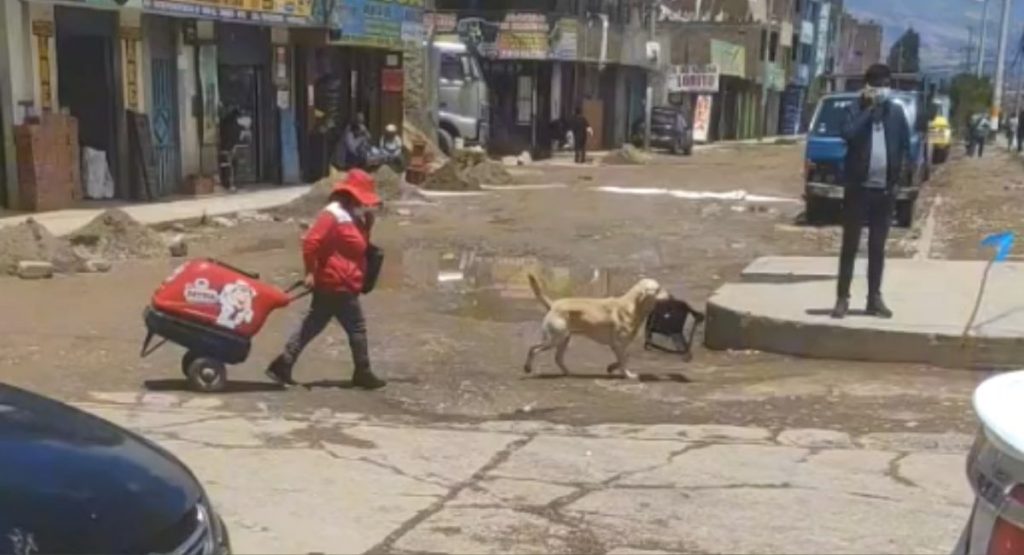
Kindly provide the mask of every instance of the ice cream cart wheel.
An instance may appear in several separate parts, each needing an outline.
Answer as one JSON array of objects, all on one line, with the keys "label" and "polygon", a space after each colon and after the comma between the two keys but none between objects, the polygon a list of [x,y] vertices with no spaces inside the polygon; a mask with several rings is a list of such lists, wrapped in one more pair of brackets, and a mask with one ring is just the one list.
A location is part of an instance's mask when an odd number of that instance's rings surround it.
[{"label": "ice cream cart wheel", "polygon": [[191,387],[195,390],[200,392],[209,393],[217,392],[223,390],[227,381],[226,366],[220,361],[212,358],[204,357],[196,357],[189,365],[186,374]]},{"label": "ice cream cart wheel", "polygon": [[187,351],[183,356],[181,362],[181,369],[183,374],[187,379],[189,376],[189,369],[193,362],[200,356],[198,353],[191,351]]}]

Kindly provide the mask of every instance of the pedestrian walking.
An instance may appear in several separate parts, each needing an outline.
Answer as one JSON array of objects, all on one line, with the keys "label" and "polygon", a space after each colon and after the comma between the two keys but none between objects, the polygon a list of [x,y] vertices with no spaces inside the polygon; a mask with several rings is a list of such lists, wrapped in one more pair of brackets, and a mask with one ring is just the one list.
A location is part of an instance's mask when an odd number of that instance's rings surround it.
[{"label": "pedestrian walking", "polygon": [[584,115],[581,107],[577,107],[570,123],[570,127],[573,134],[575,157],[575,163],[580,164],[586,163],[586,148],[588,140],[593,134],[593,130],[588,121]]},{"label": "pedestrian walking", "polygon": [[1017,154],[1020,154],[1024,149],[1024,112],[1017,113]]},{"label": "pedestrian walking", "polygon": [[352,169],[345,178],[334,186],[327,205],[307,232],[303,240],[302,251],[305,270],[305,283],[312,291],[311,304],[300,326],[289,339],[282,354],[273,361],[266,371],[268,378],[282,385],[294,385],[292,369],[303,349],[323,331],[330,320],[337,319],[347,334],[354,367],[352,382],[354,386],[366,389],[377,389],[387,384],[371,371],[366,324],[359,297],[366,289],[368,272],[374,269],[368,268],[367,255],[371,248],[369,240],[374,221],[374,209],[381,204],[373,177],[360,169]]},{"label": "pedestrian walking", "polygon": [[1014,138],[1017,125],[1015,117],[1009,117],[1003,120],[1003,129],[1004,135],[1007,141],[1007,149],[1012,150],[1014,146]]},{"label": "pedestrian walking", "polygon": [[890,100],[891,69],[884,64],[875,64],[868,69],[865,76],[866,85],[861,93],[859,101],[853,104],[845,116],[841,134],[847,146],[843,212],[843,229],[836,303],[831,315],[835,318],[845,318],[849,309],[850,287],[863,224],[866,219],[869,229],[868,252],[868,295],[866,312],[871,315],[890,319],[893,314],[883,301],[881,289],[885,255],[885,247],[893,215],[895,188],[902,174],[903,164],[910,163],[910,129],[901,104]]},{"label": "pedestrian walking", "polygon": [[969,132],[970,138],[969,155],[982,158],[984,153],[985,144],[991,131],[991,124],[989,118],[984,114],[975,114],[972,118],[970,125]]}]

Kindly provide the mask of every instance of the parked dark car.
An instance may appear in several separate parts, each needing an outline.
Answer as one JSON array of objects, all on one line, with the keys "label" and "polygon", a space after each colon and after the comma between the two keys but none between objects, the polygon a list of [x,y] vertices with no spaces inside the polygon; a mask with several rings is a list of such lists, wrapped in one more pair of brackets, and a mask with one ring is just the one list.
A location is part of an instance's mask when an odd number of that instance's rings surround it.
[{"label": "parked dark car", "polygon": [[[664,106],[652,108],[652,129],[651,146],[655,148],[664,148],[675,154],[691,155],[693,147],[693,135],[692,128],[687,117],[682,110],[674,107]],[[645,133],[645,122],[643,117],[634,122],[631,135],[633,144],[638,147],[643,146]]]},{"label": "parked dark car", "polygon": [[147,440],[102,419],[56,401],[0,383],[0,554],[25,555],[36,553],[110,554],[169,553],[188,555],[230,554],[230,543],[226,529],[192,472],[174,456]]}]

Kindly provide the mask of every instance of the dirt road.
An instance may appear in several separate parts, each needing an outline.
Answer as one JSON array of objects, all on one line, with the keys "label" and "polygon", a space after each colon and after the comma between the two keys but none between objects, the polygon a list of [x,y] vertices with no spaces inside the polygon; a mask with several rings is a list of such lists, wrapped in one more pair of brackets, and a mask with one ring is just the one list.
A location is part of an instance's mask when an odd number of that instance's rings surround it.
[{"label": "dirt road", "polygon": [[[611,353],[580,340],[567,356],[574,375],[561,377],[549,359],[539,361],[540,376],[524,377],[521,368],[526,349],[535,339],[542,311],[525,286],[525,271],[539,272],[554,295],[619,293],[641,274],[661,279],[674,293],[700,305],[712,291],[757,256],[771,254],[834,254],[838,247],[838,229],[801,226],[801,146],[717,147],[688,158],[658,157],[651,165],[569,167],[560,163],[528,165],[519,172],[522,179],[562,187],[495,191],[483,195],[447,198],[435,205],[394,207],[379,223],[375,238],[388,252],[381,289],[365,299],[375,367],[392,381],[388,388],[373,395],[345,388],[351,367],[343,333],[335,327],[310,347],[297,368],[297,377],[310,386],[284,392],[270,387],[261,372],[300,317],[300,306],[277,313],[256,340],[250,361],[231,369],[233,393],[221,396],[229,409],[312,410],[323,407],[379,414],[406,414],[429,420],[539,419],[578,424],[613,422],[751,425],[770,428],[797,427],[833,428],[856,433],[890,431],[969,431],[974,427],[967,400],[980,375],[932,368],[797,360],[756,353],[714,353],[698,348],[691,363],[671,355],[635,352],[635,368],[645,376],[641,383],[608,378],[603,372]],[[141,311],[153,289],[178,262],[164,259],[119,263],[111,274],[82,275],[41,282],[0,280],[0,365],[4,380],[67,399],[84,400],[91,392],[178,391],[184,387],[179,368],[181,350],[170,346],[141,361],[137,354],[143,335]],[[260,272],[264,278],[284,285],[300,276],[299,224],[258,222],[225,229],[193,228],[192,255],[211,255]],[[945,210],[972,202],[978,176],[988,171],[1011,173],[1021,169],[999,155],[983,161],[955,161],[935,178],[943,198],[936,252],[958,242],[963,224]],[[891,252],[911,257],[919,245],[920,229],[894,232]]]}]

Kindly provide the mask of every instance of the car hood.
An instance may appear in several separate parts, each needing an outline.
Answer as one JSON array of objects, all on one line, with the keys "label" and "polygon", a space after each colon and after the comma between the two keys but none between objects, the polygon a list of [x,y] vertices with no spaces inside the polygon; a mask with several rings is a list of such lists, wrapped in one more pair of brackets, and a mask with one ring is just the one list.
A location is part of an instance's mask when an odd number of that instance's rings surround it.
[{"label": "car hood", "polygon": [[847,149],[845,142],[841,138],[821,135],[812,135],[807,138],[806,153],[806,160],[817,163],[841,161],[845,158]]},{"label": "car hood", "polygon": [[186,516],[202,495],[201,487],[187,468],[170,454],[144,439],[99,418],[58,402],[15,388],[0,384],[0,549],[0,553],[19,552],[31,541],[37,552],[90,553],[115,553],[141,549],[143,540],[169,528]]}]

